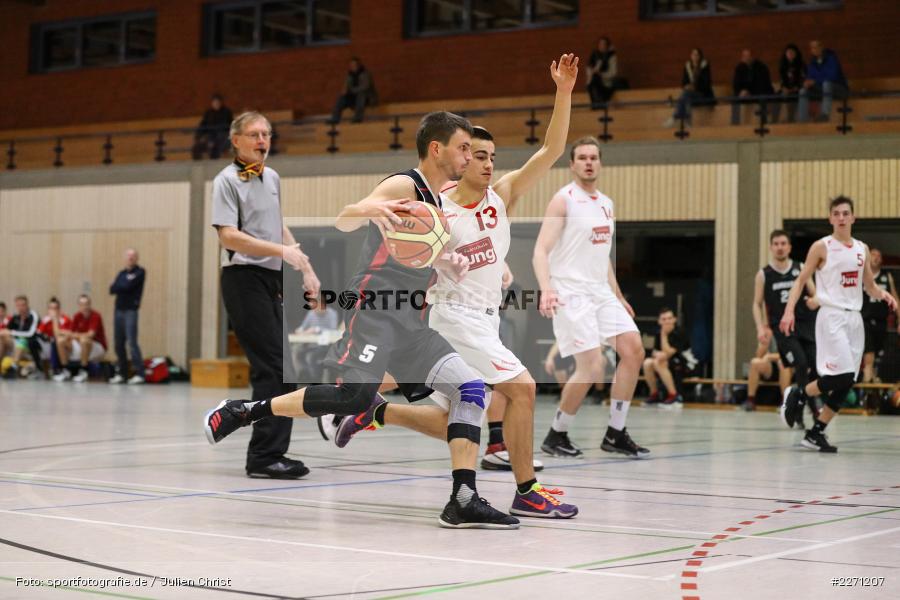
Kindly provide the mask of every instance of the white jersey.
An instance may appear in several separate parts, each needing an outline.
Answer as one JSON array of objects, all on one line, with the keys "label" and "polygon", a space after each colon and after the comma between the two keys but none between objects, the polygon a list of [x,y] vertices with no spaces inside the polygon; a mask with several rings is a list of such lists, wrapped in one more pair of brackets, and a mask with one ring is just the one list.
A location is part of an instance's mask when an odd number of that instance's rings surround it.
[{"label": "white jersey", "polygon": [[823,306],[853,311],[861,311],[863,300],[863,275],[866,252],[864,244],[852,237],[849,246],[831,236],[822,238],[826,249],[826,257],[825,264],[816,273],[815,277],[817,297]]},{"label": "white jersey", "polygon": [[608,272],[615,227],[612,199],[599,192],[590,195],[574,182],[562,187],[559,193],[566,198],[566,216],[564,228],[559,239],[549,255],[549,262],[551,282],[559,290],[563,289],[587,295],[609,292]]},{"label": "white jersey", "polygon": [[470,262],[469,270],[461,282],[456,282],[439,271],[436,283],[427,292],[428,304],[453,303],[480,309],[497,309],[503,301],[502,282],[504,263],[510,244],[510,226],[504,202],[489,186],[482,200],[475,205],[461,206],[448,199],[443,202],[443,210],[448,220],[451,236],[447,248],[466,256]]}]

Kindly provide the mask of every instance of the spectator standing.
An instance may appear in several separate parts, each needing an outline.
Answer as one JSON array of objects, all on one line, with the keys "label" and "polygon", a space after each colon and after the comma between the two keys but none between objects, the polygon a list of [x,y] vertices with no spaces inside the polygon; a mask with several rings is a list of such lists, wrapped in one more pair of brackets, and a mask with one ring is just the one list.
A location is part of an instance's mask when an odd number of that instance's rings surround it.
[{"label": "spectator standing", "polygon": [[61,311],[60,301],[55,297],[51,297],[47,305],[47,314],[42,318],[38,328],[39,339],[42,349],[42,358],[49,358],[55,381],[64,373],[68,375],[68,371],[59,359],[58,350],[58,343],[71,334],[71,319]]},{"label": "spectator standing", "polygon": [[218,159],[227,147],[228,141],[229,128],[233,118],[232,111],[225,105],[223,96],[217,93],[211,97],[210,106],[205,112],[195,134],[195,142],[192,153],[194,160],[201,160],[204,153],[208,153],[210,159]]},{"label": "spectator standing", "polygon": [[[110,294],[115,295],[114,331],[115,347],[118,361],[116,374],[109,380],[109,384],[120,384],[126,381],[130,385],[144,384],[144,368],[142,356],[138,341],[138,331],[139,311],[146,274],[144,268],[138,265],[139,255],[135,249],[130,248],[125,251],[125,268],[119,273],[110,287]],[[126,353],[126,342],[131,356],[134,372],[132,377],[128,379],[128,357]]]},{"label": "spectator standing", "polygon": [[684,331],[677,324],[677,319],[673,311],[667,307],[660,310],[658,319],[659,331],[656,335],[652,352],[650,357],[644,360],[643,367],[646,380],[650,393],[647,403],[652,404],[661,402],[656,378],[662,381],[666,394],[662,402],[666,405],[674,404],[678,396],[678,392],[672,371],[677,369],[682,370],[688,366],[691,358],[688,337]]},{"label": "spectator standing", "polygon": [[779,63],[780,87],[778,92],[783,98],[774,104],[772,119],[775,124],[779,121],[781,105],[787,103],[787,122],[793,122],[795,116],[797,99],[799,92],[803,87],[806,79],[806,68],[801,51],[795,44],[791,43],[785,47]]},{"label": "spectator standing", "polygon": [[689,59],[684,66],[682,76],[682,92],[677,102],[675,113],[663,125],[667,127],[673,126],[676,120],[683,119],[689,127],[692,123],[692,107],[696,104],[715,104],[715,97],[712,86],[711,69],[709,62],[705,59],[702,51],[699,47],[691,50]]},{"label": "spectator standing", "polygon": [[814,40],[809,43],[812,57],[807,70],[807,78],[799,92],[797,115],[798,121],[805,122],[809,120],[809,101],[822,99],[818,121],[829,121],[833,99],[841,99],[846,97],[849,92],[849,88],[837,55],[833,50],[824,47],[820,41]]},{"label": "spectator standing", "polygon": [[338,97],[333,110],[331,121],[335,124],[340,122],[343,109],[353,108],[355,112],[352,122],[357,123],[362,122],[366,105],[376,103],[376,98],[374,84],[370,73],[358,58],[354,57],[350,59],[349,68],[341,93]]},{"label": "spectator standing", "polygon": [[30,353],[35,366],[39,368],[42,354],[37,329],[40,321],[36,312],[30,308],[27,296],[19,295],[15,299],[16,312],[9,321],[8,327],[13,340],[13,363],[20,366],[20,376],[28,374],[20,364],[26,350]]},{"label": "spectator standing", "polygon": [[[742,104],[753,102],[752,97],[759,96],[773,95],[774,91],[768,67],[761,61],[753,57],[751,50],[746,48],[741,51],[740,61],[735,68],[733,79],[733,95],[746,100],[733,101],[731,123],[736,126],[740,121]],[[766,114],[768,101],[764,100],[760,102],[760,111]]]},{"label": "spectator standing", "polygon": [[588,82],[587,87],[590,97],[592,109],[599,109],[609,101],[615,91],[615,81],[618,72],[617,61],[617,52],[608,37],[604,36],[598,40],[597,47],[591,54],[587,68]]},{"label": "spectator standing", "polygon": [[[319,283],[309,261],[283,222],[280,200],[280,179],[278,173],[264,164],[270,150],[271,126],[265,116],[256,112],[246,112],[237,117],[231,126],[231,140],[236,156],[235,161],[222,169],[214,179],[212,197],[212,222],[223,250],[221,276],[222,296],[229,320],[250,363],[250,376],[253,401],[283,395],[296,389],[295,384],[284,382],[284,352],[288,345],[283,317],[282,280],[283,261],[302,272],[306,291],[313,296],[319,294]],[[245,469],[248,477],[267,477],[279,479],[296,479],[310,472],[303,462],[285,457],[290,441],[292,418],[275,417],[255,421],[248,449]]]},{"label": "spectator standing", "polygon": [[99,362],[106,353],[107,343],[102,318],[99,312],[93,310],[90,297],[86,294],[82,294],[78,300],[79,310],[72,319],[72,335],[64,342],[58,345],[60,357],[64,369],[70,360],[78,360],[81,364],[78,372],[71,380],[78,383],[85,382],[88,378],[88,367],[90,362]]}]

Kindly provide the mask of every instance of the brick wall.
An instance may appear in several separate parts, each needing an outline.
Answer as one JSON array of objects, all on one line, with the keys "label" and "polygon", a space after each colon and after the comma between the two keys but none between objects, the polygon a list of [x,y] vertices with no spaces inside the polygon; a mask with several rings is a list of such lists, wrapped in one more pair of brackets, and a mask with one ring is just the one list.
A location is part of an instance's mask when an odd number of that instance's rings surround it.
[{"label": "brick wall", "polygon": [[[838,51],[849,78],[900,75],[895,29],[900,21],[900,3],[896,0],[846,0],[844,9],[732,17],[647,21],[638,19],[638,0],[582,0],[579,26],[481,35],[451,36],[427,39],[403,39],[403,0],[353,0],[351,44],[222,57],[203,57],[199,54],[203,0],[48,0],[43,7],[18,3],[4,13],[0,106],[0,129],[200,114],[213,91],[223,92],[231,108],[292,109],[305,114],[328,112],[340,87],[349,55],[358,54],[373,72],[383,102],[546,93],[553,89],[546,72],[550,61],[564,51],[574,51],[586,59],[598,35],[610,35],[619,50],[622,69],[635,88],[677,85],[681,67],[691,46],[700,44],[712,64],[714,82],[728,82],[740,48],[748,45],[777,72],[777,59],[785,43],[793,41],[805,49],[807,40],[816,36]],[[158,10],[157,58],[150,64],[43,74],[28,74],[30,28],[33,23],[149,9]]]}]

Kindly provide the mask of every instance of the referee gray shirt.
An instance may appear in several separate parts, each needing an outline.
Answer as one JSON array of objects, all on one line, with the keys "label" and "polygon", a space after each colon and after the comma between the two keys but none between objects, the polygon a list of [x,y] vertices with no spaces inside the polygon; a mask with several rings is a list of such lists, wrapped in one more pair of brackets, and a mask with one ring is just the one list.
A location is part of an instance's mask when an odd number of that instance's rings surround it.
[{"label": "referee gray shirt", "polygon": [[[279,244],[283,243],[283,224],[280,203],[280,179],[277,173],[266,166],[261,177],[252,177],[247,181],[243,181],[238,177],[239,168],[233,161],[219,173],[213,181],[212,202],[212,225],[235,227],[254,238]],[[252,256],[237,252],[222,251],[222,266],[241,265],[254,265],[278,271],[282,270],[282,257]]]}]

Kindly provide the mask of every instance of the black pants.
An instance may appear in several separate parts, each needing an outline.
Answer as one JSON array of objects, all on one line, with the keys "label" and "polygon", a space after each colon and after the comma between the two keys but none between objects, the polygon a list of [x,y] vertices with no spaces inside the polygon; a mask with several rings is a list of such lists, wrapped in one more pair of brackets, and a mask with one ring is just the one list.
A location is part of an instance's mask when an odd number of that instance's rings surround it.
[{"label": "black pants", "polygon": [[[284,383],[284,361],[283,350],[287,343],[282,310],[282,272],[254,266],[239,266],[223,267],[221,277],[222,295],[231,325],[250,363],[250,380],[252,388],[252,400],[259,400],[281,395],[296,390],[296,384]],[[254,422],[252,435],[248,448],[246,465],[248,469],[265,467],[281,459],[288,450],[293,420],[286,417],[273,417]]]},{"label": "black pants", "polygon": [[600,108],[610,100],[614,92],[614,88],[605,86],[602,78],[598,75],[594,75],[589,83],[587,87],[589,94],[592,108]]},{"label": "black pants", "polygon": [[349,108],[354,108],[354,113],[353,122],[359,122],[363,120],[366,103],[366,93],[352,94],[352,93],[340,95],[337,99],[332,112],[332,121],[335,123],[340,123],[342,111]]}]

